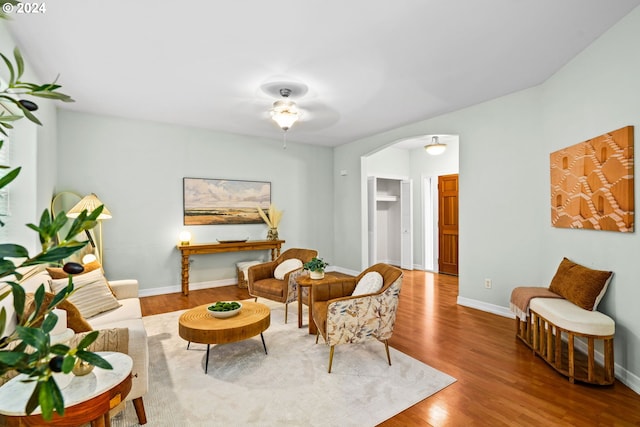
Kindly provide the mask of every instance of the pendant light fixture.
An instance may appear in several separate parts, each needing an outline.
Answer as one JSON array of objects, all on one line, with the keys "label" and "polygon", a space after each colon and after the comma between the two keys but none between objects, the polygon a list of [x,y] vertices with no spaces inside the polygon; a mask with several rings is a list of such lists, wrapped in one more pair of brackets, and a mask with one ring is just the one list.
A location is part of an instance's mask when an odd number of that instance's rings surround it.
[{"label": "pendant light fixture", "polygon": [[432,136],[431,142],[423,147],[425,148],[425,149],[428,154],[433,155],[439,155],[443,153],[446,149],[446,144],[442,143],[439,142],[439,137],[437,136]]}]

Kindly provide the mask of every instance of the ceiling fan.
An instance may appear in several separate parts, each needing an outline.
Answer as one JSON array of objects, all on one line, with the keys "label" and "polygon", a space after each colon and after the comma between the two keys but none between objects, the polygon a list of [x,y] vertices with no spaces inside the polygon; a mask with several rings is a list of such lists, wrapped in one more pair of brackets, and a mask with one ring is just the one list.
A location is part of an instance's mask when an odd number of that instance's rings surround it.
[{"label": "ceiling fan", "polygon": [[308,133],[324,129],[338,121],[339,114],[325,102],[320,101],[315,93],[309,91],[307,84],[294,81],[277,80],[262,84],[259,89],[270,98],[274,100],[270,108],[264,103],[262,107],[271,119],[284,133],[284,146],[286,150],[286,141],[288,130],[295,126],[297,128],[301,122],[305,125],[298,129]]},{"label": "ceiling fan", "polygon": [[261,90],[271,97],[279,98],[273,104],[269,112],[272,119],[284,132],[284,147],[286,150],[286,132],[301,118],[302,114],[296,103],[292,98],[298,98],[304,96],[308,91],[308,87],[302,83],[290,82],[272,82],[261,85]]}]

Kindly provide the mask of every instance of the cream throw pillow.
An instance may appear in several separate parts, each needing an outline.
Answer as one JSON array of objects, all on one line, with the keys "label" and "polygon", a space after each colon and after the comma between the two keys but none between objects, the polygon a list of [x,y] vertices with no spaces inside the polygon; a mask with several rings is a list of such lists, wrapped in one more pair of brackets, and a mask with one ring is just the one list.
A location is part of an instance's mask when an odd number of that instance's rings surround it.
[{"label": "cream throw pillow", "polygon": [[351,296],[356,296],[360,295],[376,293],[382,288],[383,282],[383,278],[381,274],[377,272],[373,271],[365,274],[358,282]]},{"label": "cream throw pillow", "polygon": [[[112,293],[104,276],[101,270],[99,269],[87,273],[73,277],[74,287],[74,293],[67,299],[76,306],[84,318],[89,318],[103,312],[117,308],[121,305]],[[50,285],[53,292],[57,293],[68,285],[68,279],[55,279],[50,281]]]},{"label": "cream throw pillow", "polygon": [[281,263],[275,268],[274,273],[274,277],[279,280],[284,280],[284,276],[288,273],[303,267],[303,264],[301,260],[294,258],[286,260]]}]

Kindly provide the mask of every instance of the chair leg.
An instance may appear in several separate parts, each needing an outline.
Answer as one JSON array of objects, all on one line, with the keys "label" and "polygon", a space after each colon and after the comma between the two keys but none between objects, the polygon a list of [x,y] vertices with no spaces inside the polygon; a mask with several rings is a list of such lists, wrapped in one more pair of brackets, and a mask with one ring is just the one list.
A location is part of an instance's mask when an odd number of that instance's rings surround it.
[{"label": "chair leg", "polygon": [[391,366],[391,362],[389,349],[388,340],[385,340],[384,342],[389,366]]},{"label": "chair leg", "polygon": [[315,342],[317,345],[319,338],[320,333],[319,329],[317,329],[316,334],[316,338]]},{"label": "chair leg", "polygon": [[328,373],[331,373],[332,364],[334,353],[334,351],[335,345],[334,345],[330,347],[329,364],[328,369]]},{"label": "chair leg", "polygon": [[288,303],[285,303],[285,324],[287,324],[288,316]]},{"label": "chair leg", "polygon": [[138,397],[138,398],[133,399],[133,403],[138,419],[140,425],[143,425],[147,423],[147,421],[146,414],[142,397]]}]

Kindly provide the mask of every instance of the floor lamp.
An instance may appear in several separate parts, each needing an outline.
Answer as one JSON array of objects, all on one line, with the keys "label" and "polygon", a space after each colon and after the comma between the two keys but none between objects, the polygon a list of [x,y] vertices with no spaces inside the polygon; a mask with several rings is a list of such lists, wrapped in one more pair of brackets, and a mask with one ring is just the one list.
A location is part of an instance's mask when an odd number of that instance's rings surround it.
[{"label": "floor lamp", "polygon": [[100,206],[104,206],[102,211],[97,219],[99,230],[99,239],[98,258],[101,264],[103,264],[103,245],[102,222],[103,219],[109,219],[113,217],[110,212],[93,192],[83,198],[71,209],[65,214],[70,218],[77,218],[81,212],[86,210],[88,214]]}]

